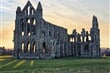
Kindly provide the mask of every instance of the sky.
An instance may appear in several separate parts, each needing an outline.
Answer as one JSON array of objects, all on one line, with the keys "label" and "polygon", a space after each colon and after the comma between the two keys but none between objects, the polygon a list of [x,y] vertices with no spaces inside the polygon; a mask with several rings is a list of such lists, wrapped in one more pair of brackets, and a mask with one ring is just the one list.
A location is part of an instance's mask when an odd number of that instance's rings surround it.
[{"label": "sky", "polygon": [[[30,0],[30,1],[36,10],[38,2],[41,1],[43,8],[43,18],[48,21],[54,24],[64,27],[68,29],[68,34],[71,34],[72,30],[75,29],[80,33],[83,27],[84,29],[85,27],[86,31],[90,31],[90,29],[92,26],[92,19],[93,15],[97,15],[95,16],[99,19],[98,20],[100,31],[101,41],[100,39],[101,47],[104,48],[110,48],[110,22],[109,24],[110,18],[109,19],[110,10],[110,0]],[[12,49],[14,45],[13,42],[13,32],[15,25],[16,10],[19,5],[23,10],[23,8],[28,0],[0,0],[0,47],[2,47],[4,46],[5,48]]]}]

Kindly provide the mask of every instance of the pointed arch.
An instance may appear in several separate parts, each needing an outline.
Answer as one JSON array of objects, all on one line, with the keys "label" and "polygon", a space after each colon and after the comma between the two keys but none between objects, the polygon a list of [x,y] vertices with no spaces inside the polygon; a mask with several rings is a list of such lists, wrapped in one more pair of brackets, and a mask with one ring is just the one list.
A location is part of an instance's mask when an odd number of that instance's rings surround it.
[{"label": "pointed arch", "polygon": [[28,15],[33,15],[35,11],[35,9],[31,3],[32,2],[28,1],[23,9],[23,12],[25,16]]},{"label": "pointed arch", "polygon": [[30,14],[30,6],[28,6],[27,10],[28,8],[28,17]]}]

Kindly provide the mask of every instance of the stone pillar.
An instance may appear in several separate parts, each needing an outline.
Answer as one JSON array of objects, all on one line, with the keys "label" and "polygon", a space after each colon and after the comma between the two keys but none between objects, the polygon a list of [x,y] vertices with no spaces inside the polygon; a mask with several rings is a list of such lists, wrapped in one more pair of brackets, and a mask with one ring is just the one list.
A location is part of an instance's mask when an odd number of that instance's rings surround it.
[{"label": "stone pillar", "polygon": [[78,56],[78,52],[77,43],[73,44],[75,45],[76,52],[76,56]]},{"label": "stone pillar", "polygon": [[22,52],[22,42],[20,40],[19,45],[19,50],[21,54]]},{"label": "stone pillar", "polygon": [[84,56],[84,44],[81,44],[81,56]]},{"label": "stone pillar", "polygon": [[62,53],[61,49],[62,51],[61,46],[61,42],[59,42],[59,44],[60,48],[59,46],[60,52],[60,57],[62,57]]},{"label": "stone pillar", "polygon": [[39,43],[38,45],[39,42],[37,42],[39,41],[35,42],[34,46],[35,44],[35,53],[38,58],[39,56],[39,46],[38,48]]},{"label": "stone pillar", "polygon": [[64,42],[62,42],[62,54],[63,58],[65,55],[65,51],[64,48],[65,50],[64,46]]},{"label": "stone pillar", "polygon": [[36,41],[33,45],[35,46],[34,50],[35,48],[35,53],[38,54],[38,49]]},{"label": "stone pillar", "polygon": [[73,41],[71,44],[71,56],[74,56],[74,52]]},{"label": "stone pillar", "polygon": [[30,53],[33,53],[34,47],[33,48],[33,43],[31,41],[30,46]]},{"label": "stone pillar", "polygon": [[30,22],[30,36],[32,36],[33,35],[32,30],[33,23],[33,19],[31,17]]},{"label": "stone pillar", "polygon": [[63,55],[62,52],[63,54],[62,44],[60,40],[60,56],[63,57]]},{"label": "stone pillar", "polygon": [[66,56],[68,56],[68,51],[69,47],[68,49],[68,43],[64,44],[67,45],[65,47],[66,51],[65,49],[66,53]]},{"label": "stone pillar", "polygon": [[32,7],[30,7],[30,15],[32,15]]},{"label": "stone pillar", "polygon": [[28,9],[26,9],[26,16],[28,16]]},{"label": "stone pillar", "polygon": [[61,56],[60,53],[61,55],[60,50],[60,43],[61,42],[57,41],[55,49],[56,49],[56,57],[61,57]]},{"label": "stone pillar", "polygon": [[24,53],[27,53],[28,52],[27,48],[28,50],[27,43],[28,42],[24,42]]},{"label": "stone pillar", "polygon": [[25,23],[24,28],[24,36],[27,36],[27,23],[25,18],[24,20],[24,25]]},{"label": "stone pillar", "polygon": [[19,44],[16,45],[18,45],[16,51],[16,58],[19,59],[20,58],[19,54],[20,56],[20,45],[19,41],[19,39],[17,43],[19,43]]},{"label": "stone pillar", "polygon": [[73,55],[71,53],[71,42],[69,45],[68,52],[69,56]]},{"label": "stone pillar", "polygon": [[66,56],[66,42],[64,42],[64,56]]}]

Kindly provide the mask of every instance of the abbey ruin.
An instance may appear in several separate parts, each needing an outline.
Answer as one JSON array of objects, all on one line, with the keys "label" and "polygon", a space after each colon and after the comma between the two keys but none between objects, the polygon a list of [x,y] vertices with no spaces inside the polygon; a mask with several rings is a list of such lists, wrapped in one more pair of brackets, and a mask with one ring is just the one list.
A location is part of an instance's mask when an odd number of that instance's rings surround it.
[{"label": "abbey ruin", "polygon": [[98,21],[96,16],[94,14],[92,21],[92,26],[90,30],[91,31],[87,31],[83,28],[81,33],[79,33],[75,30],[77,29],[73,29],[73,32],[70,34],[67,33],[67,29],[53,24],[43,19],[43,9],[41,4],[39,1],[37,8],[35,9],[31,3],[32,2],[28,1],[23,9],[22,9],[19,7],[17,7],[16,14],[15,26],[14,35],[14,58],[28,58],[43,59],[47,59],[63,57],[69,56],[86,57],[100,57],[100,30],[98,26]]}]

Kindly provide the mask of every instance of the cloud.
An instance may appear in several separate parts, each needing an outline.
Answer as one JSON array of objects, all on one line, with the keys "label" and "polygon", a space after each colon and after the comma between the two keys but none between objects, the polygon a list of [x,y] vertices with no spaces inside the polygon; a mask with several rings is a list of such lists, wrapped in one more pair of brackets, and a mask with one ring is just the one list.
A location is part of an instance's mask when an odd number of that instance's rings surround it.
[{"label": "cloud", "polygon": [[[92,24],[92,17],[94,14],[98,17],[100,29],[101,29],[101,46],[103,47],[109,46],[110,48],[110,44],[107,43],[109,43],[110,34],[108,34],[110,31],[107,30],[110,29],[109,25],[108,27],[109,21],[109,16],[107,8],[108,8],[107,2],[109,1],[101,0],[100,1],[100,3],[95,0],[89,0],[91,1],[83,0],[41,0],[43,7],[44,14],[44,18],[48,21],[57,25],[64,27],[68,29],[68,33],[71,33],[73,29],[78,29],[76,30],[80,32],[83,28],[84,28],[89,31]],[[17,6],[20,6],[22,8],[24,7],[27,1],[28,0],[0,0],[0,17],[2,17],[1,22],[2,20],[2,27],[0,26],[2,28],[2,32],[0,29],[0,41],[2,41],[2,43],[0,43],[0,47],[2,45],[4,45],[8,48],[13,48],[13,42],[12,43],[13,37],[14,24],[16,11]],[[30,0],[36,10],[37,5],[39,0]],[[109,39],[109,40],[104,39],[106,38]],[[11,44],[12,46],[10,46]],[[103,44],[104,43],[106,44]]]}]

